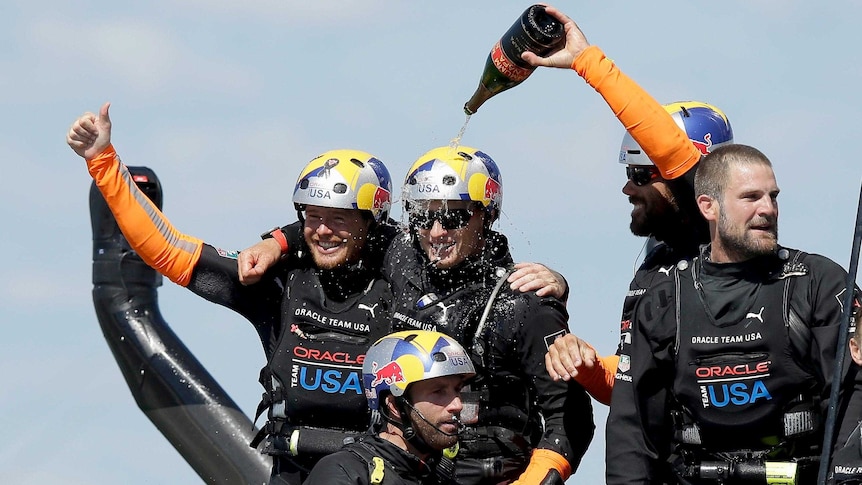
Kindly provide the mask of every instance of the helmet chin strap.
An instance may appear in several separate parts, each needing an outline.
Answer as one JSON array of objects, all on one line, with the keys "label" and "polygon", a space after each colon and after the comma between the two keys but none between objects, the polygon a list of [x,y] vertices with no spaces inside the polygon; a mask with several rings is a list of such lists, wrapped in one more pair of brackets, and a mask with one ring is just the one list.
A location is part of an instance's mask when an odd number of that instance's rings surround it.
[{"label": "helmet chin strap", "polygon": [[[446,436],[454,437],[458,437],[458,432],[452,433],[447,433],[443,431],[436,426],[425,418],[423,414],[410,403],[405,400],[406,405],[418,415],[421,420],[428,424],[438,432]],[[454,418],[456,422],[460,425],[460,419],[457,415]]]},{"label": "helmet chin strap", "polygon": [[425,418],[419,410],[418,410],[406,399],[399,396],[396,400],[396,404],[401,414],[401,423],[396,422],[390,418],[390,421],[402,430],[404,439],[412,444],[418,450],[423,453],[432,454],[441,451],[434,448],[421,436],[417,433],[411,421],[409,410],[415,411],[418,416],[438,432],[447,436],[458,436],[454,434],[445,433],[432,423]]}]

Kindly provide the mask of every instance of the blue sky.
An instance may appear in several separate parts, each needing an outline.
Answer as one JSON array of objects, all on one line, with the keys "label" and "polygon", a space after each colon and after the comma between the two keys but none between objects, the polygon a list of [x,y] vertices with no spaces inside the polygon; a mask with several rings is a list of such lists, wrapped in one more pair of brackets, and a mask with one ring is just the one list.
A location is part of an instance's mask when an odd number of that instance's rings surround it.
[{"label": "blue sky", "polygon": [[[115,145],[126,164],[151,166],[163,182],[165,212],[179,229],[223,248],[240,249],[254,243],[261,231],[295,219],[290,198],[296,175],[306,162],[326,149],[354,148],[372,152],[387,164],[397,184],[417,156],[454,138],[465,119],[460,107],[473,92],[490,46],[529,4],[510,1],[426,2],[250,0],[245,2],[186,0],[140,2],[7,0],[0,23],[0,95],[5,114],[0,121],[3,172],[1,252],[8,258],[0,269],[0,320],[3,326],[0,359],[0,483],[199,483],[197,476],[137,407],[101,334],[91,302],[91,235],[87,197],[90,181],[83,162],[64,144],[65,130],[78,115],[111,100]],[[597,45],[661,102],[695,99],[721,106],[732,122],[737,142],[753,145],[772,158],[781,190],[781,241],[785,245],[823,254],[847,267],[862,173],[854,143],[858,143],[862,77],[857,19],[862,15],[862,1],[730,0],[723,2],[605,0],[558,3]],[[619,191],[626,180],[617,159],[622,129],[601,99],[573,71],[539,70],[527,82],[488,101],[470,122],[462,142],[490,153],[502,170],[505,194],[500,229],[510,236],[515,259],[544,262],[563,273],[570,281],[570,328],[608,354],[616,348],[620,307],[643,242],[628,232],[629,203]],[[264,360],[253,328],[238,316],[168,282],[159,291],[163,317],[247,414],[252,414],[261,393],[256,378]],[[572,483],[603,483],[605,409],[596,403],[597,436]]]}]

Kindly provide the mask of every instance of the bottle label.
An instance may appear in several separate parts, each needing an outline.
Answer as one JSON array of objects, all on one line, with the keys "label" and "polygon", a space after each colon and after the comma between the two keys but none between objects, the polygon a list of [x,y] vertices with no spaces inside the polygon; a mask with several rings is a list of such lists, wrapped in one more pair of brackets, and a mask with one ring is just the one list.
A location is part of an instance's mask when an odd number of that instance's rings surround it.
[{"label": "bottle label", "polygon": [[501,74],[513,81],[520,82],[526,79],[533,71],[532,69],[528,69],[518,66],[511,60],[507,56],[503,50],[499,40],[492,49],[491,54],[492,61]]}]

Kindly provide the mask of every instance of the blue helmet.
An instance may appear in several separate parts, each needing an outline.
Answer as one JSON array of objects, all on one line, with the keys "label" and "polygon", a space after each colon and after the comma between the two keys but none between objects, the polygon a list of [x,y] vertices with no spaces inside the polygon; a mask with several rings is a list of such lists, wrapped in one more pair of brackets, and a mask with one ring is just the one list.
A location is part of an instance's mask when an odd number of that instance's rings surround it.
[{"label": "blue helmet", "polygon": [[[733,143],[733,132],[729,121],[723,112],[715,106],[706,103],[694,101],[681,101],[664,105],[665,109],[684,132],[692,143],[705,156],[719,146]],[[630,134],[626,132],[622,141],[619,158],[620,163],[628,165],[653,165],[653,163],[646,155]]]}]

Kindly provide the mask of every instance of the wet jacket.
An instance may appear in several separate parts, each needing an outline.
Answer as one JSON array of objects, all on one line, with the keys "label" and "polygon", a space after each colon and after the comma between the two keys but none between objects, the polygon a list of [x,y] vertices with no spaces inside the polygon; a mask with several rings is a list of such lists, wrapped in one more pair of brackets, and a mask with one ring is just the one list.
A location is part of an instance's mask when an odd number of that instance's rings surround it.
[{"label": "wet jacket", "polygon": [[377,436],[368,436],[359,441],[346,445],[343,449],[320,460],[302,485],[436,485],[440,483],[433,471],[434,467],[388,441]]},{"label": "wet jacket", "polygon": [[[390,332],[389,287],[369,265],[334,271],[317,271],[306,253],[301,250],[267,273],[260,283],[245,287],[238,280],[237,252],[216,248],[195,237],[179,232],[137,186],[127,168],[122,164],[113,147],[109,146],[105,151],[87,162],[89,171],[130,245],[146,263],[176,283],[211,301],[236,311],[248,319],[257,331],[268,362],[262,373],[261,381],[266,389],[261,409],[269,409],[270,420],[262,429],[270,435],[264,447],[267,453],[285,455],[295,425],[320,429],[351,430],[353,434],[367,428],[367,404],[361,388],[361,368],[364,351],[373,340]],[[303,460],[303,468],[309,467],[322,452],[339,448],[338,433],[333,437],[310,432],[315,439],[302,441],[318,451],[307,460]]]},{"label": "wet jacket", "polygon": [[580,386],[553,381],[545,370],[544,356],[550,343],[557,337],[567,333],[567,312],[559,299],[538,297],[534,292],[513,292],[505,281],[512,263],[505,237],[494,232],[487,238],[484,253],[450,270],[438,270],[431,267],[424,252],[407,235],[394,239],[384,262],[384,275],[391,282],[395,299],[393,310],[395,326],[400,329],[422,329],[439,331],[454,337],[470,352],[477,370],[477,377],[465,396],[465,400],[480,400],[478,422],[463,432],[458,460],[502,456],[523,458],[525,464],[532,448],[544,448],[563,455],[575,470],[593,435],[594,428],[590,399]]},{"label": "wet jacket", "polygon": [[[653,283],[638,303],[629,331],[622,337],[620,362],[607,429],[607,463],[607,483],[676,483],[667,460],[675,458],[688,463],[713,459],[722,452],[750,450],[755,456],[769,450],[775,460],[791,461],[816,454],[817,432],[822,440],[822,426],[803,438],[787,439],[798,447],[770,445],[767,438],[782,434],[784,413],[790,411],[798,394],[812,398],[816,413],[825,415],[842,312],[841,303],[846,277],[844,270],[829,259],[782,248],[777,256],[764,256],[744,263],[714,264],[702,257],[673,267],[665,279]],[[845,368],[841,409],[849,402],[855,387],[855,370],[848,364]],[[701,446],[692,446],[685,432],[692,421],[704,431]],[[723,424],[747,422],[744,430],[712,431],[724,420]],[[855,424],[839,420],[838,439],[845,439]]]}]

